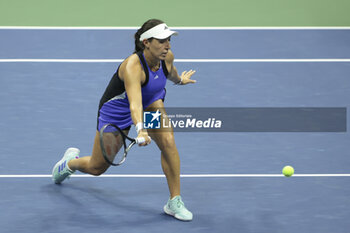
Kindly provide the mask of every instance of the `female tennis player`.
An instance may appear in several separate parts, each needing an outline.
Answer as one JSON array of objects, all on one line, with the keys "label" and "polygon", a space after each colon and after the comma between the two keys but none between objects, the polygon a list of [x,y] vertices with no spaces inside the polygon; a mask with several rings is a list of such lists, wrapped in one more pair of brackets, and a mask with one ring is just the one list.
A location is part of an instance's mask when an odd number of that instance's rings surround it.
[{"label": "female tennis player", "polygon": [[168,187],[170,192],[170,197],[164,208],[165,213],[171,215],[180,220],[188,221],[192,220],[193,216],[191,212],[185,207],[180,195],[180,161],[172,130],[159,133],[155,130],[149,130],[143,129],[143,111],[156,111],[159,109],[163,117],[167,117],[164,109],[165,87],[167,79],[179,85],[184,85],[197,82],[190,77],[196,72],[192,70],[186,71],[179,75],[174,64],[174,56],[170,49],[170,39],[172,35],[177,35],[178,33],[169,29],[163,21],[155,19],[151,19],[144,23],[142,27],[135,33],[135,52],[121,63],[106,89],[100,101],[98,116],[97,130],[93,148],[92,155],[79,158],[80,149],[74,148],[68,148],[63,157],[54,167],[52,173],[53,181],[58,184],[75,172],[76,170],[96,176],[103,174],[110,166],[103,157],[99,139],[99,130],[105,125],[109,123],[115,124],[127,134],[132,124],[134,124],[137,131],[138,137],[142,137],[146,140],[140,146],[145,146],[151,143],[151,139],[155,141],[161,152],[161,164],[168,183]]}]

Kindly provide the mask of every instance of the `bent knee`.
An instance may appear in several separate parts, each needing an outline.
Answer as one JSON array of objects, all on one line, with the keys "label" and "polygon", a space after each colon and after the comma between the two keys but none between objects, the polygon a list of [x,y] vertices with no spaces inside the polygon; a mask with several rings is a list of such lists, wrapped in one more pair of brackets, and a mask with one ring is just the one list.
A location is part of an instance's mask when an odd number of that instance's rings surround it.
[{"label": "bent knee", "polygon": [[157,139],[157,143],[159,146],[161,150],[172,149],[174,149],[176,147],[175,142],[174,135],[170,133],[166,133],[168,134],[164,134],[159,138]]},{"label": "bent knee", "polygon": [[91,167],[90,166],[89,173],[94,176],[99,176],[103,174],[107,169],[109,167]]}]

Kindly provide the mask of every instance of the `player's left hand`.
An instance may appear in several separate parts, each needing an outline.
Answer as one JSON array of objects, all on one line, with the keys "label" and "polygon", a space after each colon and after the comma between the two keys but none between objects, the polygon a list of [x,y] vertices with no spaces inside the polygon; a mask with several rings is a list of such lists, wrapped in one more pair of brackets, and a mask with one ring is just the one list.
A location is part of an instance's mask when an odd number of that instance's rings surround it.
[{"label": "player's left hand", "polygon": [[181,80],[182,80],[180,85],[185,85],[191,83],[196,83],[196,80],[192,80],[191,77],[196,71],[194,70],[189,70],[191,71],[186,71],[182,72],[181,77],[180,75]]}]

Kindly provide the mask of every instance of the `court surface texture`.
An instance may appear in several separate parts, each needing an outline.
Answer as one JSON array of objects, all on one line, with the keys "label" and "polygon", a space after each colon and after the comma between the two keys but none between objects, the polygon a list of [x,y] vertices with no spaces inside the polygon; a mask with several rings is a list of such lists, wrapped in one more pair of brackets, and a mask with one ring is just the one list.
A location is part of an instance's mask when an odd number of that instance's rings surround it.
[{"label": "court surface texture", "polygon": [[[102,177],[92,177],[78,172],[61,185],[54,185],[50,176],[52,167],[61,157],[66,149],[73,146],[80,148],[82,156],[91,154],[96,127],[96,118],[99,100],[105,88],[121,61],[133,52],[133,35],[136,29],[78,29],[0,29],[0,107],[1,111],[0,132],[0,232],[107,232],[135,233],[140,232],[194,232],[285,233],[289,232],[346,233],[350,228],[350,171],[349,147],[350,136],[347,131],[339,132],[175,132],[175,139],[181,158],[182,196],[185,204],[194,214],[193,222],[181,222],[164,214],[162,209],[169,196],[167,185],[160,166],[160,153],[155,144],[132,150],[123,166],[110,168]],[[350,29],[239,29],[235,28],[211,29],[193,29],[179,28],[179,35],[170,41],[175,55],[175,64],[180,73],[184,70],[195,69],[197,84],[182,86],[167,84],[166,107],[204,107],[208,108],[223,107],[277,108],[282,107],[349,107],[350,91]],[[283,177],[280,172],[285,164],[295,167],[295,175],[289,178]]]}]

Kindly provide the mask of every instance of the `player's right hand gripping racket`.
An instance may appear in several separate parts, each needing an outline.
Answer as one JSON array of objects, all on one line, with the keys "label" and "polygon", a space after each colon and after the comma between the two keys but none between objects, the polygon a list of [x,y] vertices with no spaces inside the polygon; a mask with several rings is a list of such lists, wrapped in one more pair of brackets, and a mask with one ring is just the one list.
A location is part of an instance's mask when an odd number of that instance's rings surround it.
[{"label": "player's right hand gripping racket", "polygon": [[124,163],[127,155],[130,149],[136,144],[141,144],[145,142],[145,138],[131,138],[124,133],[119,127],[113,124],[106,124],[101,128],[100,133],[100,144],[102,152],[104,158],[107,163],[114,166],[118,166]]}]

